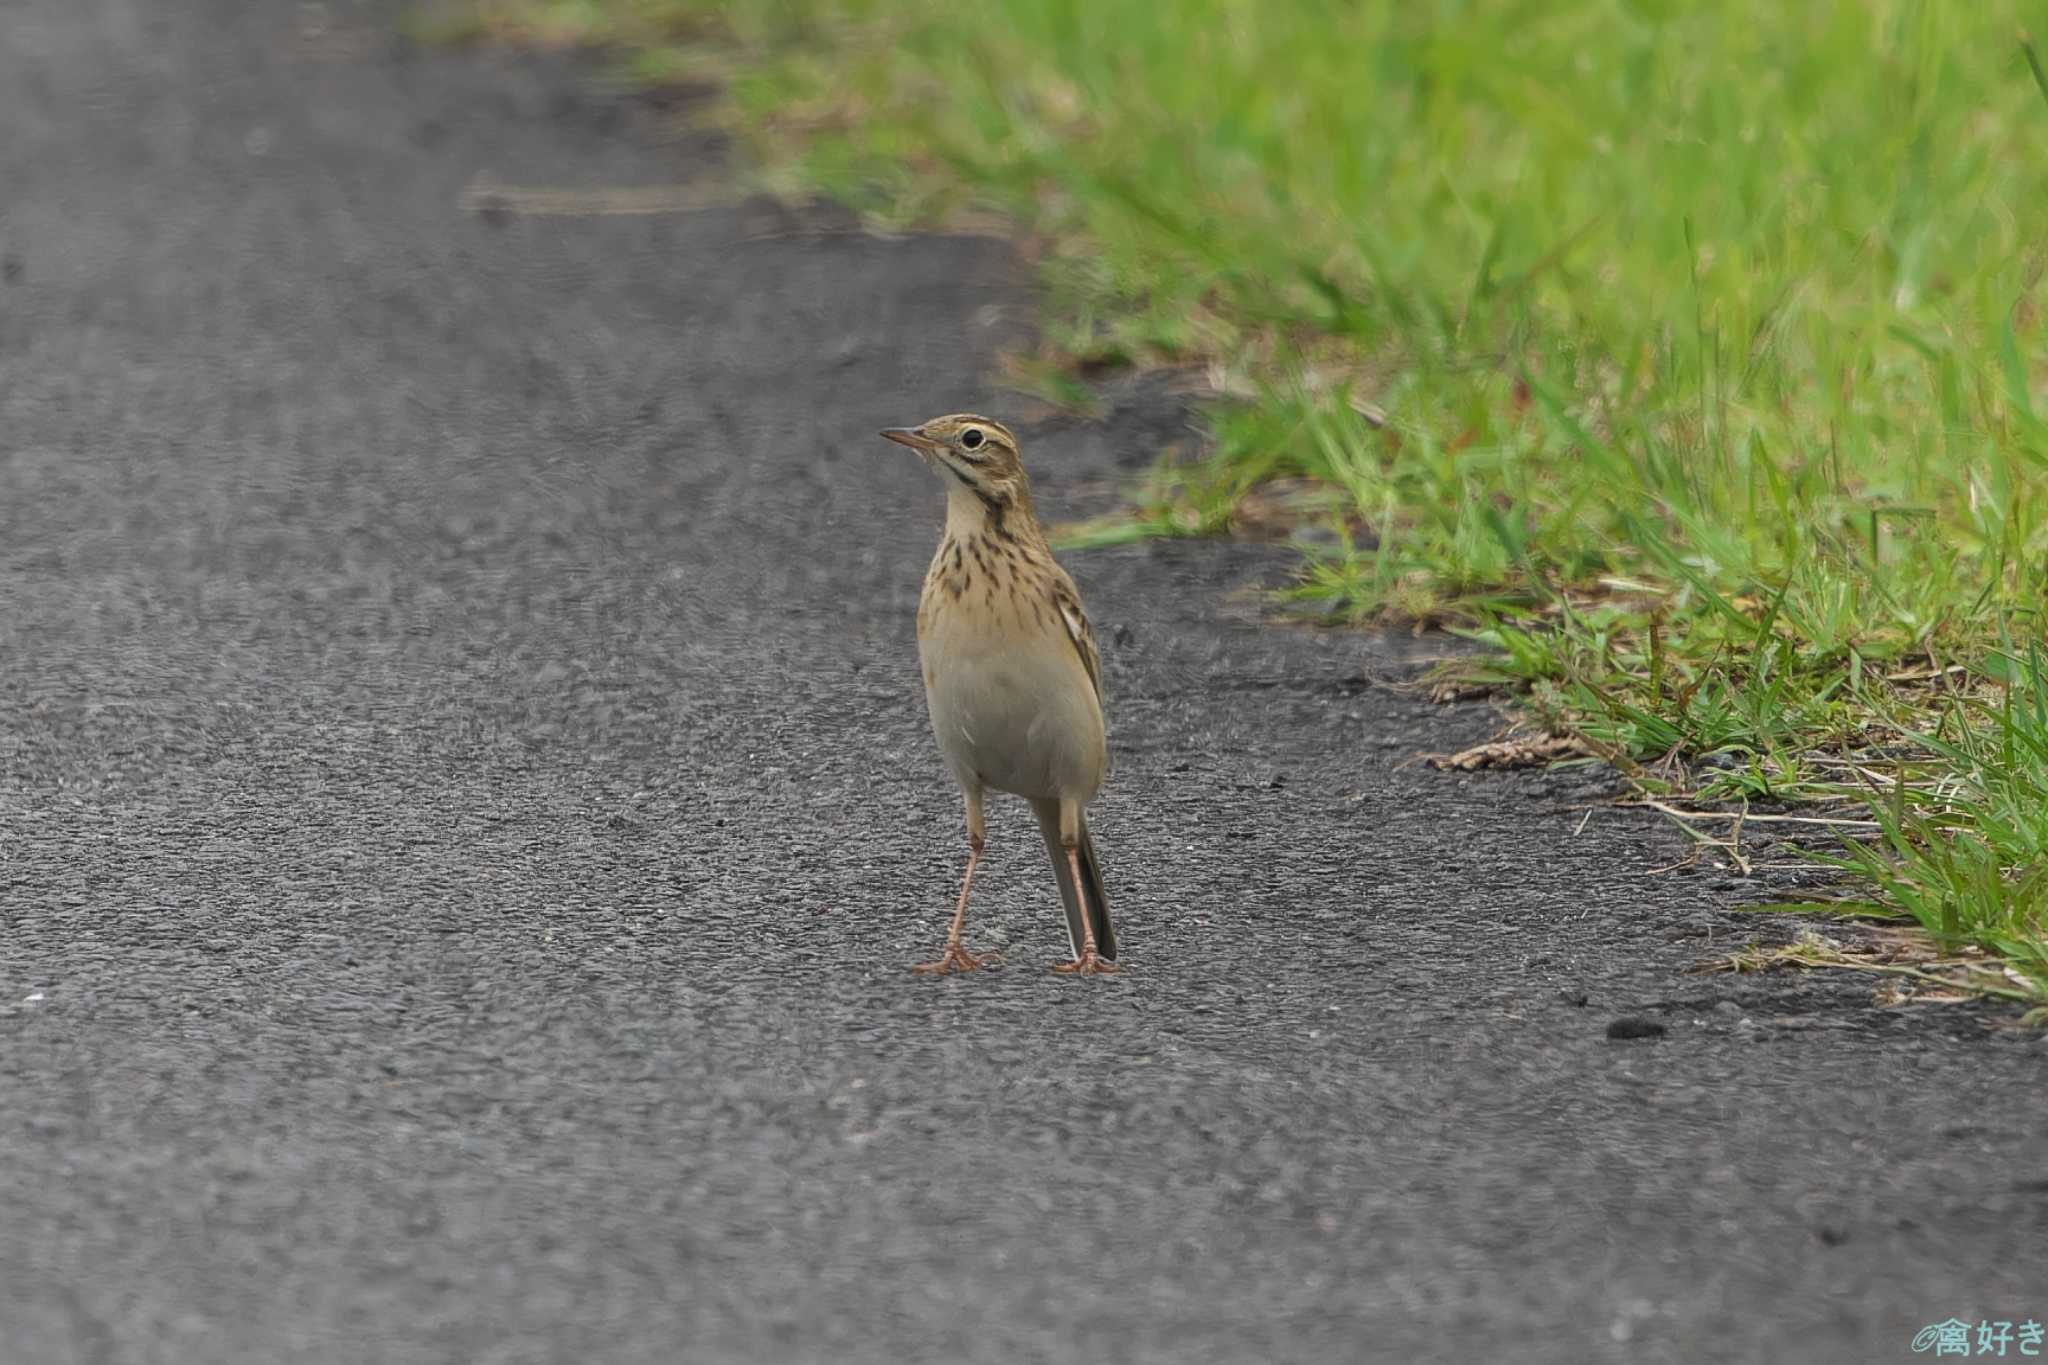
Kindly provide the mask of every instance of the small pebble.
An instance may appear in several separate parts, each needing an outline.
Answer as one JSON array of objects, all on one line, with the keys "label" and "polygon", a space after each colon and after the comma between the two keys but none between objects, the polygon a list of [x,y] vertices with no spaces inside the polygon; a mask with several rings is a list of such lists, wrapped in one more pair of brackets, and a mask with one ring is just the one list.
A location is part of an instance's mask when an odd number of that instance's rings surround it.
[{"label": "small pebble", "polygon": [[1614,1020],[1607,1026],[1606,1035],[1609,1039],[1629,1040],[1660,1037],[1667,1033],[1666,1025],[1640,1016],[1625,1016]]}]

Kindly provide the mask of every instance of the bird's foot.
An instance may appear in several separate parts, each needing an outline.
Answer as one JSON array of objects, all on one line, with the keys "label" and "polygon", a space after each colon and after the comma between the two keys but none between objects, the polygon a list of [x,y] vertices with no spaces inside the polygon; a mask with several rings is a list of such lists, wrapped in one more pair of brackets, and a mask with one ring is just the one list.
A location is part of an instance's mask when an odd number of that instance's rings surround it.
[{"label": "bird's foot", "polygon": [[986,967],[1000,966],[1002,959],[1000,953],[992,951],[978,955],[971,953],[959,942],[950,942],[940,958],[934,961],[915,965],[910,969],[917,974],[943,975],[953,971],[970,972]]},{"label": "bird's foot", "polygon": [[1074,960],[1054,964],[1052,970],[1060,973],[1084,975],[1117,973],[1120,969],[1116,963],[1102,957],[1091,948],[1086,950]]}]

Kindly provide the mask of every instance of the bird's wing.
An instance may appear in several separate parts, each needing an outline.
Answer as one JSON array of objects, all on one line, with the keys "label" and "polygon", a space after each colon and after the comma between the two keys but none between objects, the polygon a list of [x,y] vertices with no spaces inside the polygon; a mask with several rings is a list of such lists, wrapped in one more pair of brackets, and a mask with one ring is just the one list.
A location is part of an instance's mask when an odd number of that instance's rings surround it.
[{"label": "bird's wing", "polygon": [[1092,627],[1082,606],[1077,587],[1064,569],[1055,565],[1049,577],[1050,588],[1054,604],[1070,638],[1076,648],[1099,704],[1103,702],[1099,652]]}]

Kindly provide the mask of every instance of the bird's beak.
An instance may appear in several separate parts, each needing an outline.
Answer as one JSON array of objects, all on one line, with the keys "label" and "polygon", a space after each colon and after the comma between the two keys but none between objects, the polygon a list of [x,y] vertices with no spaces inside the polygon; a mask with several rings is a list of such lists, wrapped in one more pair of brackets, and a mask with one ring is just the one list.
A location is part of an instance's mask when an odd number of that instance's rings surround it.
[{"label": "bird's beak", "polygon": [[921,452],[931,452],[940,448],[940,443],[924,435],[920,429],[910,428],[887,428],[878,432],[882,437]]}]

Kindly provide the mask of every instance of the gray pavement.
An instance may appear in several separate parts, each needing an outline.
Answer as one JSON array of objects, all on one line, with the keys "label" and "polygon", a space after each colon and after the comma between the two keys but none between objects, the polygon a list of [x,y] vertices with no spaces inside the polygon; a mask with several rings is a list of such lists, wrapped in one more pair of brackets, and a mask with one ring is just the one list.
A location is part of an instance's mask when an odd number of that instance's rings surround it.
[{"label": "gray pavement", "polygon": [[[27,0],[0,15],[0,1362],[1886,1361],[1939,1318],[2048,1319],[2048,1047],[1995,1008],[1877,1010],[1862,978],[1688,976],[1682,969],[1769,926],[1729,911],[1752,892],[1712,867],[1666,872],[1685,844],[1656,821],[1583,806],[1608,788],[1587,773],[1449,777],[1401,762],[1486,737],[1499,716],[1381,687],[1444,643],[1262,626],[1247,595],[1288,563],[1258,547],[1166,543],[1067,556],[1104,637],[1117,769],[1095,819],[1129,970],[1116,980],[1062,979],[1055,893],[1026,810],[996,805],[972,941],[1008,950],[1005,971],[931,982],[904,970],[938,946],[963,851],[958,809],[924,725],[911,614],[941,508],[929,476],[874,429],[962,407],[1017,416],[1044,503],[1060,516],[1095,511],[1185,413],[1141,391],[1104,423],[1045,418],[995,384],[994,354],[1034,325],[1029,275],[1000,241],[864,238],[832,213],[743,204],[647,217],[465,210],[466,188],[684,186],[712,201],[729,176],[719,146],[569,60],[409,51],[380,10],[159,0]],[[1618,1016],[1660,1021],[1664,1037],[1610,1041]]]}]

